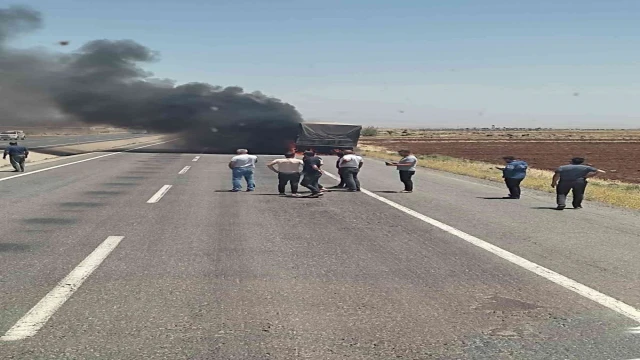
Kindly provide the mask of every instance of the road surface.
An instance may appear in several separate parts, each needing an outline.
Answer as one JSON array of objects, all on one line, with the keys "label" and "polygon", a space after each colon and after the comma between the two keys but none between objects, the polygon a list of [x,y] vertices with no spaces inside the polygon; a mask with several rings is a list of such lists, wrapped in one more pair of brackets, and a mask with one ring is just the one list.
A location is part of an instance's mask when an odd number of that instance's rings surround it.
[{"label": "road surface", "polygon": [[[640,322],[636,309],[640,307],[639,214],[587,203],[584,210],[552,211],[553,197],[528,191],[520,201],[496,199],[506,192],[500,185],[419,169],[414,194],[391,193],[401,185],[394,170],[377,161],[367,160],[361,176],[364,193],[330,192],[320,199],[275,196],[275,175],[263,166],[273,156],[261,156],[256,175],[258,186],[254,193],[230,193],[229,155],[153,153],[174,146],[168,143],[133,152],[84,155],[29,168],[25,176],[0,172],[0,199],[5,203],[0,221],[0,358],[5,359],[607,359],[640,358]],[[337,183],[326,175],[321,182],[329,186]]]},{"label": "road surface", "polygon": [[[62,136],[52,136],[32,137],[28,137],[24,140],[18,140],[19,144],[26,146],[30,149],[46,148],[51,147],[67,145],[72,145],[95,142],[127,139],[145,136],[149,135],[127,134],[101,134],[99,135],[84,135]],[[0,149],[4,149],[8,145],[9,141],[4,141],[0,141]]]}]

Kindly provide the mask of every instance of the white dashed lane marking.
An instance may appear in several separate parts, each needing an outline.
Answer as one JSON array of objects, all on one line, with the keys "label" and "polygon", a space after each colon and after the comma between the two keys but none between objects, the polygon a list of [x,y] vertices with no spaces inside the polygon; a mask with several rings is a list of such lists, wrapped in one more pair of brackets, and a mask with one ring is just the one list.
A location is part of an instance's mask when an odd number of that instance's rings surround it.
[{"label": "white dashed lane marking", "polygon": [[172,187],[172,185],[165,185],[159,189],[147,202],[148,203],[158,203],[166,194]]},{"label": "white dashed lane marking", "polygon": [[12,341],[21,340],[35,335],[46,323],[53,314],[64,304],[92,273],[120,243],[124,237],[122,236],[109,236],[88,256],[60,282],[24,316],[0,338],[3,341]]}]

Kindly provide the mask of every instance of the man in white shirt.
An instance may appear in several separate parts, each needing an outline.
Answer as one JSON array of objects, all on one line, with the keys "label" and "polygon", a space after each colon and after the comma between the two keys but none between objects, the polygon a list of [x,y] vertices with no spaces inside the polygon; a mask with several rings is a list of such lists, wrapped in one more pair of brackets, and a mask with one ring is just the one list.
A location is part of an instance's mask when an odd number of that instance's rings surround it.
[{"label": "man in white shirt", "polygon": [[401,182],[403,182],[405,188],[402,193],[413,193],[413,183],[412,178],[416,171],[416,167],[418,160],[411,152],[410,150],[401,150],[397,153],[403,158],[397,162],[386,162],[386,166],[396,166],[399,173]]},{"label": "man in white shirt", "polygon": [[232,192],[238,192],[242,190],[242,179],[244,178],[247,183],[247,191],[250,192],[255,190],[254,173],[255,165],[258,159],[256,155],[249,155],[247,149],[237,149],[237,155],[232,158],[228,165],[232,172],[232,183],[233,185]]},{"label": "man in white shirt", "polygon": [[340,161],[339,165],[343,175],[344,175],[344,179],[348,189],[350,192],[360,191],[360,183],[358,178],[358,174],[360,169],[363,165],[363,157],[354,154],[353,150],[345,150],[344,155]]},{"label": "man in white shirt", "polygon": [[287,183],[290,183],[291,191],[294,196],[297,196],[301,173],[301,168],[305,163],[301,160],[295,158],[295,153],[289,152],[285,154],[285,159],[277,159],[267,164],[267,167],[278,174],[278,190],[280,195],[284,197]]}]

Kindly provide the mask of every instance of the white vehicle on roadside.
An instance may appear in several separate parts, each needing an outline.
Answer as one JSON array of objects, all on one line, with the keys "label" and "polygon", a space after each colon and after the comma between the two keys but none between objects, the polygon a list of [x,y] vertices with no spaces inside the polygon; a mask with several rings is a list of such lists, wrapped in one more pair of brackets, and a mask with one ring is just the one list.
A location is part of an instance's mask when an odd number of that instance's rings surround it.
[{"label": "white vehicle on roadside", "polygon": [[24,131],[20,130],[10,130],[6,131],[0,132],[0,140],[25,140],[26,138]]}]

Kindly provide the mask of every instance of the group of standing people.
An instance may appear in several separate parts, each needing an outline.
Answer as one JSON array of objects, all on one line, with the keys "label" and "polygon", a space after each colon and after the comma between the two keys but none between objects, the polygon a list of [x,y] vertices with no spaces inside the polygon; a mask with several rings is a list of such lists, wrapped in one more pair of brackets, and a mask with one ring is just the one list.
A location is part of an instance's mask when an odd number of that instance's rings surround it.
[{"label": "group of standing people", "polygon": [[289,152],[285,154],[285,158],[274,160],[267,164],[267,167],[278,174],[278,191],[280,195],[286,195],[286,187],[289,183],[293,197],[298,195],[299,185],[305,187],[311,191],[311,197],[319,197],[323,195],[324,188],[319,182],[323,172],[322,168],[323,164],[323,160],[312,151],[306,151],[304,155],[303,159],[297,159],[294,152]]},{"label": "group of standing people", "polygon": [[[274,160],[268,163],[267,167],[278,174],[278,191],[280,195],[286,195],[286,186],[290,185],[292,196],[298,196],[299,185],[312,191],[309,197],[320,198],[327,189],[320,184],[320,180],[324,172],[322,168],[324,164],[323,159],[312,150],[308,150],[303,153],[303,159],[297,159],[294,152],[287,152],[283,158]],[[358,177],[360,171],[364,164],[364,159],[352,150],[348,149],[339,152],[336,166],[340,179],[340,183],[332,188],[343,188],[350,192],[360,192],[360,181]],[[258,160],[257,156],[248,154],[247,149],[239,149],[228,165],[232,172],[232,192],[238,192],[242,190],[242,179],[247,182],[247,191],[255,191],[254,172],[255,166]],[[416,171],[417,159],[409,150],[403,150],[398,153],[403,157],[399,162],[386,162],[386,166],[395,166],[400,174],[400,179],[404,186],[403,192],[410,193],[414,190],[412,178]]]},{"label": "group of standing people", "polygon": [[[274,160],[267,164],[267,167],[278,174],[278,190],[280,195],[285,195],[286,187],[289,183],[293,195],[297,197],[298,193],[299,185],[308,188],[311,192],[311,197],[319,197],[323,195],[324,188],[318,183],[322,175],[323,160],[312,151],[306,151],[302,160],[296,158],[294,152],[290,152],[286,153],[284,158]],[[237,192],[242,191],[242,180],[244,179],[247,184],[247,192],[255,191],[254,169],[258,160],[257,156],[248,154],[248,149],[237,149],[237,155],[232,158],[228,165],[232,172],[232,188],[231,192]]]},{"label": "group of standing people", "polygon": [[[318,198],[327,190],[319,183],[323,173],[323,159],[311,150],[306,150],[302,159],[297,159],[294,152],[286,153],[284,158],[271,161],[267,164],[268,168],[278,174],[278,191],[280,195],[285,195],[287,185],[290,185],[292,196],[298,196],[299,185],[311,190],[311,197]],[[604,171],[585,163],[585,159],[580,157],[572,158],[570,164],[561,166],[555,170],[551,185],[556,190],[557,210],[565,210],[568,193],[573,193],[572,205],[576,209],[582,208],[582,203],[587,185],[588,179]],[[340,179],[340,183],[332,188],[343,188],[350,192],[360,192],[360,181],[358,176],[364,164],[363,158],[350,150],[342,150],[338,155],[336,166]],[[246,149],[239,149],[229,164],[233,174],[233,192],[241,191],[243,177],[247,183],[247,191],[254,191],[255,187],[253,172],[258,159],[256,155],[250,155]],[[504,180],[509,192],[507,199],[521,199],[521,184],[527,175],[528,165],[526,161],[510,156],[504,156],[505,166],[496,168],[502,171]],[[386,162],[386,166],[395,166],[399,173],[400,180],[404,185],[403,193],[410,193],[414,190],[412,178],[415,173],[418,159],[408,150],[402,150],[398,152],[402,158],[396,162]]]},{"label": "group of standing people", "polygon": [[[277,159],[267,164],[270,169],[278,174],[278,190],[280,195],[286,195],[286,185],[290,183],[291,189],[292,196],[298,196],[298,184],[310,190],[311,194],[310,197],[319,198],[327,189],[320,184],[320,180],[324,172],[321,167],[324,165],[323,159],[312,150],[308,150],[303,153],[303,159],[297,159],[294,152],[285,153],[285,159]],[[360,191],[360,182],[358,178],[358,174],[364,163],[363,158],[357,155],[351,150],[346,150],[340,154],[336,165],[341,180],[339,185],[332,188],[345,188],[349,191],[355,192]]]},{"label": "group of standing people", "polygon": [[[567,197],[570,192],[573,194],[572,205],[574,209],[581,209],[585,193],[589,178],[605,172],[590,165],[585,163],[585,159],[581,157],[576,157],[571,159],[570,164],[561,166],[556,169],[550,186],[556,189],[556,194],[557,210],[565,210]],[[509,191],[507,198],[514,199],[519,199],[521,195],[520,183],[525,179],[528,167],[528,164],[524,161],[511,156],[504,156],[504,160],[506,164],[504,167],[497,167],[497,169],[502,170],[505,183]]]}]

